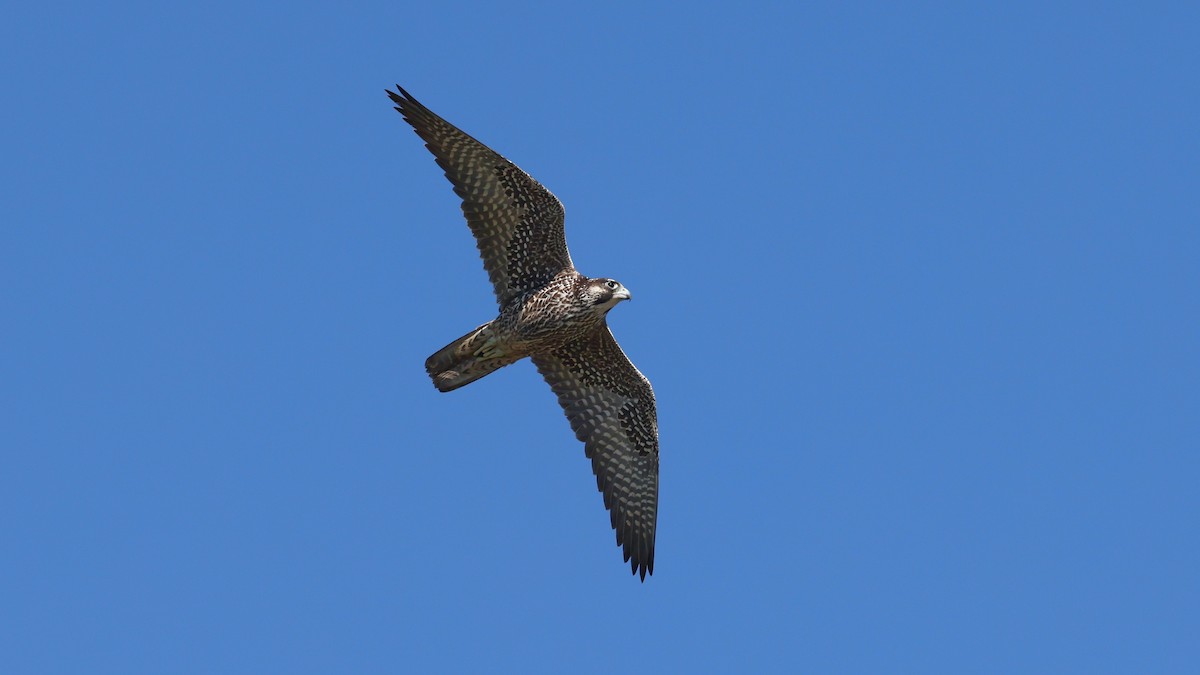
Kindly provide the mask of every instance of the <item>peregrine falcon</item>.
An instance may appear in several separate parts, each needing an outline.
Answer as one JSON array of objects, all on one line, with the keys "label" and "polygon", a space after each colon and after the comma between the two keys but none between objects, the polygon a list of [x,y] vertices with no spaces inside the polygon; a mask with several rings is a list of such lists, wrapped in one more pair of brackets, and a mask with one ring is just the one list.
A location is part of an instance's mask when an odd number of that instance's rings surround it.
[{"label": "peregrine falcon", "polygon": [[475,238],[499,306],[499,315],[434,353],[424,364],[437,390],[448,393],[528,356],[555,393],[577,438],[583,441],[626,563],[642,581],[653,572],[658,492],[658,430],[654,395],[650,384],[619,347],[606,322],[607,313],[621,301],[632,299],[629,290],[612,278],[590,278],[576,271],[569,255],[564,234],[564,207],[552,193],[507,159],[442,119],[397,85],[398,94],[386,91],[397,109],[423,140],[462,201],[461,209]]}]

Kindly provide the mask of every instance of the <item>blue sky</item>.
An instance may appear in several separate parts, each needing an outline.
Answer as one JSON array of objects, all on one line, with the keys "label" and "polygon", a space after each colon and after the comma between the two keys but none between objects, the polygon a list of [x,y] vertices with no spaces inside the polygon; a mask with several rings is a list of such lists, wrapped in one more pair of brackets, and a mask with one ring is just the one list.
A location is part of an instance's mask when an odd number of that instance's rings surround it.
[{"label": "blue sky", "polygon": [[[1188,3],[665,3],[384,3],[357,5],[99,3],[10,6],[0,30],[6,121],[0,132],[0,420],[6,457],[0,477],[0,670],[7,673],[264,673],[668,670],[963,673],[1191,672],[1199,658],[1200,299],[1199,11]],[[586,460],[548,388],[525,362],[451,394],[436,393],[421,368],[426,355],[495,314],[491,292],[448,182],[382,92],[394,82],[537,177],[565,202],[571,255],[583,273],[620,279],[636,296],[609,317],[623,348],[656,386],[663,470],[655,577],[639,584],[622,564]]]}]

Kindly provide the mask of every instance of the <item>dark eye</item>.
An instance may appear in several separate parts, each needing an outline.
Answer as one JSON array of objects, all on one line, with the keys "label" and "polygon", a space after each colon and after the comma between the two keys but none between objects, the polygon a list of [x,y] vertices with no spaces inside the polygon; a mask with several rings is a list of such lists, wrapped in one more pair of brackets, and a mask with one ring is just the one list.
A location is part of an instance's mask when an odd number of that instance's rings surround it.
[{"label": "dark eye", "polygon": [[615,281],[610,280],[605,282],[605,285],[610,289],[616,289],[618,285]]}]

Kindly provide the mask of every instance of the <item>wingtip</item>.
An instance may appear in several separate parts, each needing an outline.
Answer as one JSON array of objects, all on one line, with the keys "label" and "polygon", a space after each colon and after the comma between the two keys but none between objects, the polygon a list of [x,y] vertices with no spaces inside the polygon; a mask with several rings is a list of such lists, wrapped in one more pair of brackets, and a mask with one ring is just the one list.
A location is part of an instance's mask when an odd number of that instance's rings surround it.
[{"label": "wingtip", "polygon": [[646,579],[647,575],[653,576],[653,569],[652,562],[647,563],[647,562],[638,561],[635,559],[632,563],[632,571],[634,576],[640,576],[640,582],[644,583]]},{"label": "wingtip", "polygon": [[408,104],[413,104],[420,105],[420,103],[408,92],[398,84],[395,84],[396,93],[385,88],[385,91],[391,100],[396,103],[401,105]]},{"label": "wingtip", "polygon": [[639,576],[642,584],[648,575],[653,576],[653,556],[652,552],[648,553],[643,551],[625,553],[625,561],[629,563],[631,567],[631,573],[635,576]]},{"label": "wingtip", "polygon": [[610,509],[617,545],[621,550],[623,561],[630,565],[632,576],[639,576],[643,584],[647,575],[653,575],[654,557],[653,533],[648,540],[645,536],[634,534],[619,526],[620,522],[617,510],[613,509],[606,498],[606,507]]}]

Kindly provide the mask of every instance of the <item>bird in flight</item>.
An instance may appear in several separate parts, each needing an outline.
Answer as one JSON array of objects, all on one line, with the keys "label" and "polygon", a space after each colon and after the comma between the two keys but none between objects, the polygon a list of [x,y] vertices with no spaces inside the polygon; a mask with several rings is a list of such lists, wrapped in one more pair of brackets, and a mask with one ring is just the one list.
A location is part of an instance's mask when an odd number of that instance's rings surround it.
[{"label": "bird in flight", "polygon": [[620,348],[606,323],[607,313],[621,301],[632,299],[629,291],[613,278],[587,277],[576,270],[568,253],[564,230],[564,207],[550,191],[508,160],[430,111],[398,85],[397,93],[386,91],[397,109],[426,145],[462,200],[461,209],[474,236],[499,305],[499,316],[443,347],[426,360],[425,367],[436,388],[444,393],[461,387],[528,356],[555,393],[578,439],[583,442],[624,558],[642,581],[653,572],[658,493],[658,433],[655,400],[651,385]]}]

